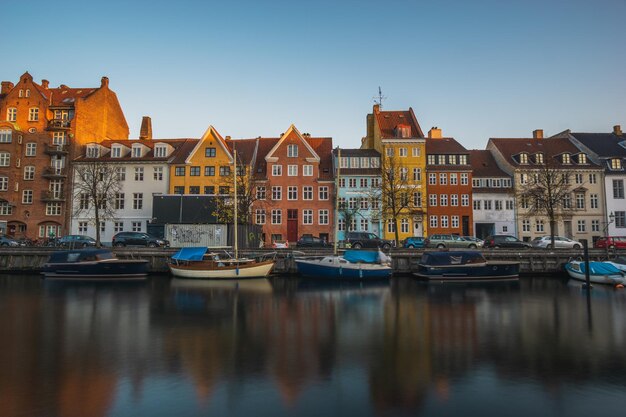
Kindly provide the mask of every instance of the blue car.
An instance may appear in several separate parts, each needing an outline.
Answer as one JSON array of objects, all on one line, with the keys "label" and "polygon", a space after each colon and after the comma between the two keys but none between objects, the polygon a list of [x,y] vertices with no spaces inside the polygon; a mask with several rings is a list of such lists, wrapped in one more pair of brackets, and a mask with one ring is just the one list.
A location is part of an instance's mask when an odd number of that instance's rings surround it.
[{"label": "blue car", "polygon": [[424,248],[425,246],[425,239],[422,237],[410,237],[406,239],[405,240],[403,246],[405,248]]}]

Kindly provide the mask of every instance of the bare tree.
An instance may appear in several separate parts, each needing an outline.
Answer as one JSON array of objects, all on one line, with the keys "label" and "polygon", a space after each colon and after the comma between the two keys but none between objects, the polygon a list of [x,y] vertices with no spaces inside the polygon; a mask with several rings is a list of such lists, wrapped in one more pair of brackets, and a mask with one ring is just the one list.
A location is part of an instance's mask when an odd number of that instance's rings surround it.
[{"label": "bare tree", "polygon": [[552,249],[555,247],[555,234],[557,221],[565,215],[571,215],[572,211],[571,197],[573,190],[570,171],[560,168],[556,162],[550,159],[546,163],[519,172],[519,185],[516,189],[516,197],[521,207],[521,216],[526,217],[543,216],[548,217]]},{"label": "bare tree", "polygon": [[223,177],[220,186],[222,197],[216,200],[216,208],[214,214],[219,222],[226,223],[233,223],[234,219],[234,182],[237,181],[237,206],[238,224],[253,224],[252,206],[257,199],[254,179],[251,170],[248,166],[242,163],[238,160],[236,173],[231,169],[228,175]]},{"label": "bare tree", "polygon": [[100,224],[102,222],[116,218],[116,208],[114,204],[118,195],[121,191],[121,183],[117,167],[113,164],[100,161],[89,161],[75,163],[74,170],[73,198],[74,206],[73,214],[76,218],[81,215],[88,218],[88,222],[94,225],[96,232],[96,243],[99,248],[101,246],[100,231]]}]

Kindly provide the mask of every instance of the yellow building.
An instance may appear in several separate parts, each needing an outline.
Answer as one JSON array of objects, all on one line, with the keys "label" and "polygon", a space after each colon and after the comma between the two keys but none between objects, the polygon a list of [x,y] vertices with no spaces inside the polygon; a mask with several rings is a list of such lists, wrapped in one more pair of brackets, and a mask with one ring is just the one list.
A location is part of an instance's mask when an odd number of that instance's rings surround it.
[{"label": "yellow building", "polygon": [[212,125],[207,130],[183,163],[170,165],[170,175],[169,194],[228,194],[232,185],[230,174],[233,162],[233,157],[225,139],[217,132]]},{"label": "yellow building", "polygon": [[[396,239],[395,229],[397,226],[399,241],[411,236],[426,236],[426,200],[427,196],[426,187],[426,160],[425,137],[411,107],[406,111],[381,111],[379,105],[374,105],[372,113],[367,115],[367,136],[363,138],[361,149],[375,149],[381,154],[383,168],[391,161],[406,180],[406,197],[409,201],[407,207],[403,209],[395,222],[387,215],[383,214],[384,219],[384,239]],[[384,196],[382,203],[384,214],[386,202]],[[386,176],[382,174],[383,182]]]}]

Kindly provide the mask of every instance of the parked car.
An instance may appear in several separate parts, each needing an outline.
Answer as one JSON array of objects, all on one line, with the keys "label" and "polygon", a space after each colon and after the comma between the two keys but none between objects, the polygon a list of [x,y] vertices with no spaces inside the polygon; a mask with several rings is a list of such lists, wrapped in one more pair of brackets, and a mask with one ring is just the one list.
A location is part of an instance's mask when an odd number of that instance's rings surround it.
[{"label": "parked car", "polygon": [[366,248],[381,248],[385,250],[389,249],[393,246],[393,242],[389,240],[382,239],[373,233],[367,232],[347,232],[346,235],[345,241],[350,247],[355,249]]},{"label": "parked car", "polygon": [[20,246],[19,242],[18,242],[14,239],[10,237],[3,235],[4,236],[0,236],[0,246],[8,247],[16,247]]},{"label": "parked car", "polygon": [[113,236],[112,245],[116,247],[133,246],[160,247],[169,247],[170,242],[164,239],[158,238],[143,232],[120,232]]},{"label": "parked car", "polygon": [[298,247],[328,247],[329,245],[326,241],[326,240],[321,238],[308,235],[304,236],[302,236],[296,243],[297,248]]},{"label": "parked car", "polygon": [[65,247],[73,248],[84,247],[96,247],[96,240],[91,237],[83,235],[67,235],[58,239],[57,242],[58,246]]},{"label": "parked car", "polygon": [[531,244],[520,240],[514,236],[508,235],[492,235],[485,238],[484,245],[485,248],[519,248],[526,249],[531,248]]},{"label": "parked car", "polygon": [[473,236],[463,236],[463,239],[477,243],[478,247],[481,247],[483,244],[484,246],[484,240],[481,239]]},{"label": "parked car", "polygon": [[[579,242],[565,237],[559,236],[554,236],[554,248],[569,248],[578,249],[582,248],[582,244]],[[552,248],[551,236],[542,236],[534,239],[531,243],[533,248]]]},{"label": "parked car", "polygon": [[608,246],[609,249],[626,249],[626,236],[617,236],[613,237],[602,237],[597,240],[594,244],[594,248],[605,248]]},{"label": "parked car", "polygon": [[425,243],[426,247],[431,248],[467,248],[474,249],[480,247],[482,247],[482,243],[471,241],[466,240],[460,236],[451,234],[433,234],[426,239]]},{"label": "parked car", "polygon": [[423,237],[408,237],[408,238],[404,240],[403,245],[404,248],[424,248],[425,246],[425,238]]},{"label": "parked car", "polygon": [[285,240],[276,240],[272,242],[272,247],[276,249],[287,249],[289,246],[289,242]]}]

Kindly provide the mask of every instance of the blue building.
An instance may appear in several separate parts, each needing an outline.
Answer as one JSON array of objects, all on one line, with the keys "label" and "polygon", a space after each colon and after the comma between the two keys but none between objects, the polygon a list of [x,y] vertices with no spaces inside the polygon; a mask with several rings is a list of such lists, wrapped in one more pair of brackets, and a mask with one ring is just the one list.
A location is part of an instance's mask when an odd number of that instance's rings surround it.
[{"label": "blue building", "polygon": [[[333,149],[334,172],[338,182],[337,195],[339,202],[339,207],[337,215],[338,223],[337,240],[344,240],[346,231],[361,231],[372,232],[381,237],[383,231],[380,212],[381,206],[380,194],[381,172],[380,153],[373,149]],[[340,153],[340,160],[337,159]]]}]

